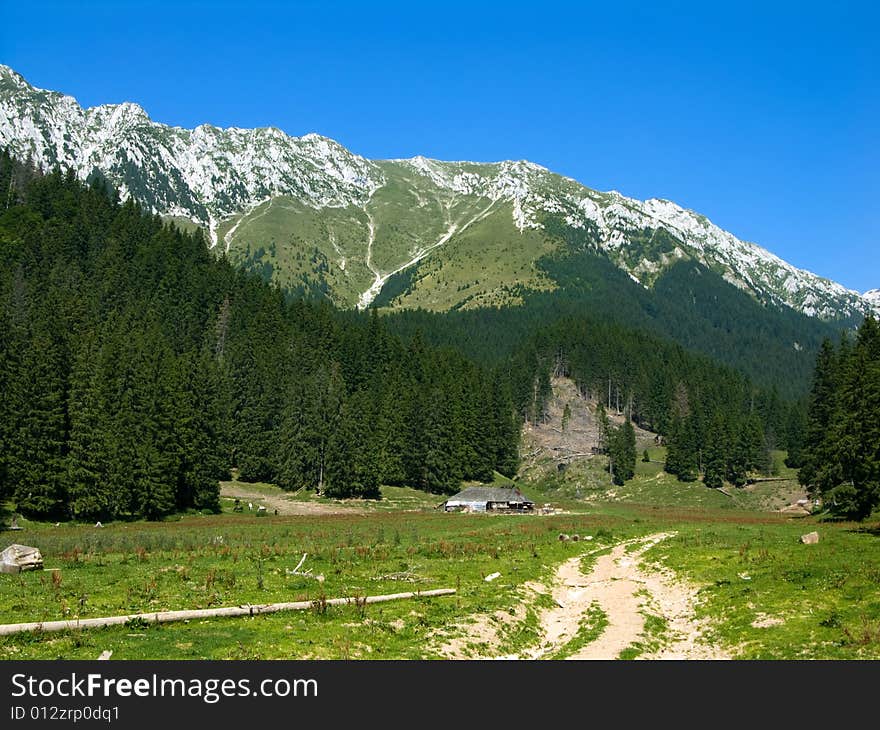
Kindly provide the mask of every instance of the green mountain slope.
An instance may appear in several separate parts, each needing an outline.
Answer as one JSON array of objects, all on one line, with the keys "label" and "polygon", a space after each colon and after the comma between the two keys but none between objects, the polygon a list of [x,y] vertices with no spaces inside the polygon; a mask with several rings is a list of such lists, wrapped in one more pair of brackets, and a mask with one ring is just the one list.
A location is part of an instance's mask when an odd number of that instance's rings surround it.
[{"label": "green mountain slope", "polygon": [[[615,192],[599,192],[526,160],[488,163],[438,161],[419,157],[397,160],[369,160],[316,133],[292,138],[276,128],[222,129],[205,124],[189,130],[155,123],[141,107],[127,102],[84,109],[72,97],[34,87],[12,69],[0,65],[0,144],[19,160],[30,159],[45,171],[58,164],[85,180],[99,174],[119,190],[122,199],[134,198],[151,212],[204,227],[213,248],[295,290],[319,293],[341,305],[365,307],[374,301],[389,278],[420,265],[387,301],[397,306],[464,307],[516,300],[510,288],[545,289],[552,286],[534,265],[547,251],[545,234],[568,241],[583,240],[647,287],[679,260],[697,261],[762,302],[770,302],[827,320],[856,317],[880,308],[876,297],[866,297],[812,273],[795,268],[758,245],[741,240],[712,224],[706,217],[662,199],[635,200]],[[440,291],[419,291],[439,285]]]},{"label": "green mountain slope", "polygon": [[[556,247],[541,230],[516,228],[512,202],[456,193],[436,186],[427,178],[396,162],[378,163],[386,181],[362,206],[316,209],[287,196],[275,197],[221,224],[216,231],[231,261],[261,272],[294,291],[321,292],[339,306],[369,306],[380,295],[383,302],[406,307],[423,307],[436,310],[499,304],[511,301],[508,289],[514,284],[541,291],[553,285],[537,266],[537,260]],[[412,279],[405,293],[392,297],[383,291],[390,281],[402,277]]]}]

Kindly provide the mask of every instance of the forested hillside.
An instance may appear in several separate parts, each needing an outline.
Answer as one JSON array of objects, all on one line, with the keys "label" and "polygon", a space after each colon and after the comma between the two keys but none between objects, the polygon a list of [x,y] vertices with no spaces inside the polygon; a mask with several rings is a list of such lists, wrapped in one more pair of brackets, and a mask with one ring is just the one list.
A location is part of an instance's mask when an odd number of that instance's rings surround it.
[{"label": "forested hillside", "polygon": [[[520,421],[542,418],[551,372],[571,375],[582,389],[598,395],[648,429],[671,435],[681,418],[700,424],[721,416],[732,430],[754,422],[779,445],[789,439],[790,404],[771,391],[758,389],[744,375],[653,335],[579,314],[541,318],[542,309],[512,332],[493,326],[493,309],[468,340],[459,315],[412,316],[410,331],[396,319],[297,298],[213,256],[199,232],[186,232],[145,213],[132,201],[121,204],[100,178],[87,187],[68,173],[41,174],[4,154],[0,160],[0,333],[0,491],[25,515],[56,519],[157,518],[177,510],[218,508],[217,481],[237,466],[243,480],[275,481],[287,489],[320,489],[330,496],[378,497],[380,484],[405,484],[429,491],[448,492],[465,480],[490,480],[494,470],[513,477],[517,470]],[[697,438],[688,448],[698,451],[707,447]]]},{"label": "forested hillside", "polygon": [[[538,292],[511,286],[506,294],[517,306],[470,309],[439,315],[421,311],[396,311],[391,320],[396,331],[406,334],[418,329],[433,330],[431,320],[444,322],[431,337],[436,344],[446,344],[443,338],[485,361],[514,351],[525,334],[549,322],[585,315],[594,320],[612,322],[626,328],[646,331],[744,372],[756,383],[787,398],[802,398],[809,386],[815,354],[824,338],[838,337],[841,331],[858,323],[856,319],[828,323],[768,302],[762,303],[696,261],[680,261],[658,276],[650,289],[635,282],[602,253],[584,244],[579,249],[543,257],[538,264],[559,287],[551,292]],[[394,294],[398,281],[390,280],[376,301],[377,307],[387,303],[386,292]],[[418,270],[400,276],[419,276]]]},{"label": "forested hillside", "polygon": [[513,475],[517,465],[518,430],[507,379],[454,353],[413,343],[408,348],[386,334],[377,317],[340,312],[327,305],[287,299],[282,292],[212,256],[199,233],[188,234],[143,213],[135,203],[116,204],[100,182],[88,188],[61,172],[42,177],[4,157],[0,163],[0,189],[11,192],[0,220],[0,350],[2,489],[26,515],[57,518],[157,517],[182,508],[217,509],[219,480],[237,465],[243,479],[277,481],[288,488],[314,487],[339,496],[379,496],[379,483],[405,483],[435,492],[451,489],[462,479],[491,479],[493,470]]}]

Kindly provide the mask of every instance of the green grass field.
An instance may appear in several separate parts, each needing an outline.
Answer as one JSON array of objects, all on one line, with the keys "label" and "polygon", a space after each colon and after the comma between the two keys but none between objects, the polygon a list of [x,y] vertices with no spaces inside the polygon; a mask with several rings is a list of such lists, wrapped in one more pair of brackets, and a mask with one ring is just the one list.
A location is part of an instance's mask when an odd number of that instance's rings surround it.
[{"label": "green grass field", "polygon": [[[880,554],[877,521],[863,525],[825,521],[819,516],[794,517],[756,509],[757,498],[726,497],[700,486],[674,484],[652,463],[640,465],[638,476],[609,499],[577,500],[529,485],[524,489],[540,503],[551,502],[567,511],[551,515],[451,515],[432,509],[441,499],[402,488],[385,488],[385,498],[347,513],[279,516],[232,512],[230,499],[220,515],[186,515],[163,522],[114,523],[104,526],[35,524],[20,519],[21,531],[1,533],[3,540],[39,546],[49,571],[0,576],[0,623],[40,621],[299,600],[314,602],[311,610],[244,618],[207,619],[160,625],[133,622],[127,626],[49,633],[32,632],[0,638],[0,658],[93,658],[110,649],[114,659],[157,658],[435,658],[442,639],[465,632],[461,623],[470,617],[517,611],[526,581],[547,581],[561,561],[585,553],[585,543],[559,542],[559,533],[590,534],[592,550],[662,530],[677,533],[645,553],[647,562],[668,568],[697,587],[699,618],[709,622],[711,640],[737,657],[768,659],[833,658],[880,658]],[[457,588],[457,595],[375,604],[326,607],[322,598],[374,595],[435,588]],[[527,607],[521,620],[503,628],[496,654],[517,652],[534,640],[538,603]],[[563,657],[599,634],[608,618],[592,608],[576,638],[554,656]],[[644,636],[621,656],[631,659],[662,639],[667,627],[659,617],[648,617]],[[307,552],[304,568],[324,580],[287,574]],[[821,534],[818,545],[802,545],[798,536],[815,529]],[[272,485],[247,485],[271,498],[280,494]],[[302,493],[302,501],[329,504],[310,493]],[[490,583],[483,578],[496,571],[502,576]]]}]

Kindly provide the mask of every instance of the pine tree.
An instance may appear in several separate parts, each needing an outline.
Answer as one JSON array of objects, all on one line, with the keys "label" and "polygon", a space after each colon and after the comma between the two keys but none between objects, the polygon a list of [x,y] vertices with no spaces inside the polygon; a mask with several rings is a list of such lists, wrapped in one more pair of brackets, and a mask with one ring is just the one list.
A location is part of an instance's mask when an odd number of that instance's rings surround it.
[{"label": "pine tree", "polygon": [[714,488],[722,488],[727,470],[727,460],[726,456],[728,445],[728,438],[724,420],[720,413],[716,413],[711,422],[709,430],[706,436],[704,482],[707,487]]},{"label": "pine tree", "polygon": [[376,428],[380,462],[380,483],[400,486],[406,483],[406,475],[404,467],[404,457],[407,441],[404,416],[408,411],[407,398],[409,397],[407,381],[396,368],[374,391],[377,402],[376,408],[378,413]]},{"label": "pine tree", "polygon": [[68,490],[71,510],[75,518],[87,520],[107,520],[116,516],[119,510],[117,497],[108,479],[110,453],[108,448],[109,442],[114,437],[109,427],[108,416],[102,397],[106,386],[102,383],[103,371],[100,351],[95,342],[86,340],[76,357],[72,372],[69,398],[70,430],[67,469]]},{"label": "pine tree", "polygon": [[238,400],[233,417],[235,461],[239,469],[239,478],[245,481],[273,481],[276,476],[276,464],[275,460],[277,435],[275,426],[280,419],[280,405],[274,377],[268,371],[268,367],[257,367],[251,372],[242,376],[237,384]]},{"label": "pine tree", "polygon": [[328,445],[332,435],[337,428],[345,395],[345,386],[336,363],[320,365],[315,373],[298,381],[293,381],[287,392],[287,404],[284,410],[276,451],[280,484],[286,489],[294,490],[302,488],[323,490],[326,474]]},{"label": "pine tree", "polygon": [[291,491],[302,489],[316,489],[319,482],[319,447],[314,425],[317,421],[316,409],[317,405],[315,400],[306,400],[305,381],[295,381],[288,387],[278,440],[277,463],[277,483],[284,489]]},{"label": "pine tree", "polygon": [[748,474],[751,467],[749,442],[744,422],[740,421],[731,431],[731,436],[727,464],[727,480],[736,487],[744,487],[748,482]]},{"label": "pine tree", "polygon": [[[129,199],[124,205],[97,175],[84,187],[69,173],[43,174],[0,153],[0,213],[0,386],[6,396],[0,404],[0,497],[11,496],[33,516],[65,516],[68,505],[81,519],[160,517],[172,510],[217,507],[217,483],[234,464],[244,479],[277,481],[287,488],[359,485],[355,491],[371,493],[370,454],[359,449],[359,439],[368,434],[382,483],[409,484],[437,492],[455,489],[463,478],[490,480],[495,469],[512,477],[517,472],[521,423],[545,420],[552,376],[573,377],[583,397],[604,400],[632,422],[663,432],[669,446],[667,469],[685,479],[719,471],[712,440],[712,416],[719,411],[732,426],[727,471],[743,484],[750,470],[759,469],[774,438],[795,451],[781,396],[676,345],[585,313],[558,300],[530,300],[530,307],[448,313],[409,312],[389,316],[337,311],[332,305],[290,296],[209,252],[201,235],[182,233]],[[864,337],[831,353],[833,381],[827,400],[814,394],[802,473],[811,490],[842,506],[847,489],[870,495],[875,412],[870,330]],[[605,418],[602,443],[622,477],[627,474],[625,427],[612,429]],[[588,281],[618,306],[609,283],[585,270]],[[871,504],[869,498],[845,498],[857,505]],[[341,464],[355,471],[341,477]],[[753,411],[760,424],[746,422]]]},{"label": "pine tree", "polygon": [[599,449],[603,452],[607,453],[609,448],[611,429],[609,419],[603,403],[599,402],[596,407],[596,419],[598,426]]},{"label": "pine tree", "polygon": [[491,417],[492,409],[492,394],[485,382],[488,378],[480,371],[470,371],[466,381],[462,383],[458,393],[462,423],[461,441],[464,479],[492,482],[496,458],[496,445],[498,438],[497,422]]},{"label": "pine tree", "polygon": [[666,455],[664,469],[667,473],[674,475],[678,474],[681,468],[682,459],[681,455],[683,446],[682,443],[682,425],[681,418],[677,413],[673,415],[665,440],[666,448]]},{"label": "pine tree", "polygon": [[410,427],[408,452],[406,457],[407,481],[418,489],[434,493],[448,493],[457,490],[461,477],[454,460],[447,427],[444,421],[445,416],[442,406],[442,392],[437,386],[431,386],[427,391],[420,393],[414,398],[409,420]]},{"label": "pine tree", "polygon": [[636,442],[634,429],[629,420],[625,420],[619,427],[612,429],[609,444],[609,466],[615,484],[621,485],[634,477],[636,460]]},{"label": "pine tree", "polygon": [[572,415],[571,410],[570,404],[566,401],[563,412],[561,422],[561,427],[562,433],[566,431]]},{"label": "pine tree", "polygon": [[314,420],[310,425],[311,434],[317,457],[317,466],[318,478],[316,486],[318,490],[323,490],[324,486],[328,447],[331,436],[337,427],[345,395],[345,384],[341,376],[339,368],[335,363],[329,368],[320,367],[312,382],[314,402],[314,409],[306,412],[313,414]]},{"label": "pine tree", "polygon": [[344,498],[353,497],[371,499],[380,499],[378,454],[372,431],[373,417],[369,394],[362,390],[348,398],[341,408],[337,427],[333,431],[327,444],[326,488],[325,492],[329,497]]},{"label": "pine tree", "polygon": [[220,512],[218,478],[229,476],[229,466],[224,429],[224,415],[222,372],[220,366],[209,350],[205,349],[197,357],[194,352],[183,356],[178,361],[179,373],[173,403],[173,426],[179,458],[177,464],[176,504],[179,509],[191,508]]},{"label": "pine tree", "polygon": [[514,407],[509,385],[499,371],[494,377],[492,418],[494,427],[496,441],[495,452],[495,469],[503,475],[511,478],[515,477],[519,467],[520,426],[516,419]]},{"label": "pine tree", "polygon": [[834,461],[835,445],[831,442],[832,426],[838,403],[838,372],[837,361],[832,343],[827,339],[823,342],[817,357],[812,387],[809,399],[807,422],[802,455],[802,465],[798,473],[799,482],[812,490],[816,489],[820,478],[820,472],[827,470]]},{"label": "pine tree", "polygon": [[757,471],[765,474],[769,473],[770,463],[770,456],[761,419],[757,414],[752,414],[745,419],[741,436],[746,456],[747,467],[748,471]]},{"label": "pine tree", "polygon": [[865,520],[880,502],[880,327],[875,319],[868,316],[860,326],[855,344],[850,352],[842,352],[838,368],[837,410],[834,415],[828,440],[833,442],[836,450],[836,469],[819,471],[819,487],[823,500],[833,512],[857,520]]},{"label": "pine tree", "polygon": [[807,426],[807,415],[806,408],[801,402],[791,404],[789,411],[786,427],[786,443],[787,453],[785,464],[790,468],[800,468],[803,464],[803,455]]},{"label": "pine tree", "polygon": [[174,436],[174,399],[176,395],[176,370],[173,356],[162,337],[158,323],[152,322],[144,326],[144,336],[134,343],[133,360],[132,396],[127,405],[131,409],[126,418],[135,425],[130,435],[129,449],[134,458],[134,481],[131,487],[132,510],[149,519],[156,519],[174,511],[176,503],[176,485],[179,462],[181,458],[180,447]]},{"label": "pine tree", "polygon": [[68,448],[67,415],[67,357],[64,329],[60,324],[56,307],[60,303],[47,296],[44,306],[34,309],[31,331],[10,390],[14,409],[18,414],[16,432],[11,435],[7,467],[10,482],[14,485],[14,497],[18,510],[29,516],[49,519],[67,516],[66,457]]},{"label": "pine tree", "polygon": [[671,430],[667,442],[667,456],[665,470],[669,473],[676,475],[680,481],[693,481],[698,478],[699,470],[699,439],[695,419],[691,414],[685,417],[673,416]]}]

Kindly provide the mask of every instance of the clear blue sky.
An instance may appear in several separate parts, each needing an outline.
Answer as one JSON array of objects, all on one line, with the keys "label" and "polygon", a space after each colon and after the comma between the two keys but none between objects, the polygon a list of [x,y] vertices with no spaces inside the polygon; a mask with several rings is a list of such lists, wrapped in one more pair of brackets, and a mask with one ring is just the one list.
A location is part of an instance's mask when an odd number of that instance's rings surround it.
[{"label": "clear blue sky", "polygon": [[444,159],[530,159],[591,186],[640,198],[663,197],[698,211],[740,237],[759,243],[787,260],[859,290],[880,287],[880,41],[880,12],[873,3],[749,2],[714,3],[586,2],[296,3],[240,2],[27,2],[0,0],[0,58],[36,85],[69,93],[86,106],[129,100],[138,102],[159,122],[190,127],[206,121],[221,126],[276,126],[295,136],[314,131],[335,138],[355,152],[373,158],[423,155]]}]

